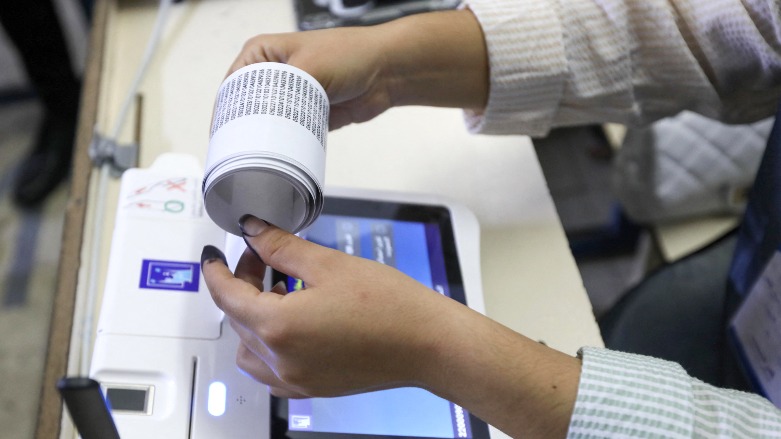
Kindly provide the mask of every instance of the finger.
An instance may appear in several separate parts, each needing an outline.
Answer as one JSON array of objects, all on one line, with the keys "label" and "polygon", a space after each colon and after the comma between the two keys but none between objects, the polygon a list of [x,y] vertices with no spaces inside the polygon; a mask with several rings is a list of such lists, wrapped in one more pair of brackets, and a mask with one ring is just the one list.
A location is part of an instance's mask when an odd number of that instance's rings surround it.
[{"label": "finger", "polygon": [[286,281],[282,280],[278,282],[271,288],[270,292],[272,292],[280,295],[284,295],[288,294],[287,286]]},{"label": "finger", "polygon": [[278,387],[284,387],[284,383],[278,378],[269,365],[259,357],[254,354],[246,345],[240,344],[237,352],[236,363],[239,368],[254,379],[269,386]]},{"label": "finger", "polygon": [[294,398],[306,398],[308,396],[294,389],[279,379],[272,369],[263,359],[256,356],[252,351],[242,344],[238,347],[236,362],[239,369],[257,381],[267,385],[270,393],[277,397]]},{"label": "finger", "polygon": [[[215,247],[208,245],[203,248],[201,260],[201,267],[207,286],[216,305],[230,317],[235,319],[246,326],[251,326],[251,322],[262,319],[262,315],[266,313],[266,306],[261,306],[260,299],[261,292],[251,284],[240,279],[235,278],[226,265],[224,254]],[[268,301],[281,296],[274,294],[268,294]]]},{"label": "finger", "polygon": [[239,337],[242,344],[253,352],[257,356],[265,360],[271,358],[270,349],[259,339],[257,335],[248,328],[244,326],[232,319],[230,319],[230,325]]},{"label": "finger", "polygon": [[308,396],[281,381],[268,364],[260,358],[254,355],[250,349],[243,345],[239,345],[236,362],[239,369],[257,381],[267,385],[270,393],[277,397],[296,398],[304,398]]},{"label": "finger", "polygon": [[268,61],[263,55],[262,44],[262,36],[257,36],[247,40],[239,53],[227,71],[225,76],[226,78],[239,69],[250,64]]},{"label": "finger", "polygon": [[228,70],[226,77],[242,67],[252,64],[269,61],[274,62],[287,63],[288,57],[287,53],[291,49],[287,46],[294,43],[294,39],[287,35],[268,34],[255,36],[246,41],[242,49]]},{"label": "finger", "polygon": [[266,265],[255,253],[252,249],[248,247],[244,251],[239,259],[234,273],[235,277],[243,280],[253,285],[259,290],[263,290],[263,281],[266,270]]},{"label": "finger", "polygon": [[225,79],[226,78],[241,68],[252,64],[264,62],[271,61],[262,57],[247,53],[242,53],[236,58],[229,68],[225,75]]},{"label": "finger", "polygon": [[230,66],[225,75],[223,79],[227,78],[236,71],[245,66],[258,63],[269,61],[260,57],[256,57],[252,54],[243,50],[237,57]]},{"label": "finger", "polygon": [[247,242],[259,255],[265,263],[278,271],[303,280],[311,285],[316,285],[323,276],[331,272],[330,267],[345,255],[337,251],[312,243],[249,215],[245,215],[240,221],[240,225]]},{"label": "finger", "polygon": [[276,397],[285,398],[297,399],[304,398],[309,398],[309,396],[299,392],[289,389],[280,387],[268,386],[269,393]]},{"label": "finger", "polygon": [[233,73],[243,67],[251,64],[266,61],[266,60],[259,58],[255,58],[248,48],[249,40],[245,45],[245,46],[232,63],[228,69],[226,73],[224,78],[228,77]]},{"label": "finger", "polygon": [[332,106],[330,110],[329,119],[329,130],[333,131],[352,123],[352,119],[350,113],[345,109],[334,106]]}]

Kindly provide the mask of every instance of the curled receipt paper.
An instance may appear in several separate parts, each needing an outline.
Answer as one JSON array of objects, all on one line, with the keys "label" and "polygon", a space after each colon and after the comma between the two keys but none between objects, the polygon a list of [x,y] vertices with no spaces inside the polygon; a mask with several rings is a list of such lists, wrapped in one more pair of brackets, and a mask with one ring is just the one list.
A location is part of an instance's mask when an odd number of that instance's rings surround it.
[{"label": "curled receipt paper", "polygon": [[265,62],[243,67],[226,78],[220,88],[216,99],[204,179],[202,189],[206,211],[214,222],[227,232],[241,236],[237,221],[245,214],[250,214],[288,231],[295,233],[311,224],[319,215],[322,209],[329,108],[329,100],[322,86],[306,72],[286,64]]}]

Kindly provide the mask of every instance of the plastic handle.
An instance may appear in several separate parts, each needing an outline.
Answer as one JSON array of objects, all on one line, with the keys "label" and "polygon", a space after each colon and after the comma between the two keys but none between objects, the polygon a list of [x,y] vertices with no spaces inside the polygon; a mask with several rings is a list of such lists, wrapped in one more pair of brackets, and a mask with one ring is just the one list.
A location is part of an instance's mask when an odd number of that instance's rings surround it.
[{"label": "plastic handle", "polygon": [[82,439],[119,439],[120,437],[101,389],[99,383],[91,378],[79,377],[64,377],[58,381],[57,388],[62,397],[70,415]]}]

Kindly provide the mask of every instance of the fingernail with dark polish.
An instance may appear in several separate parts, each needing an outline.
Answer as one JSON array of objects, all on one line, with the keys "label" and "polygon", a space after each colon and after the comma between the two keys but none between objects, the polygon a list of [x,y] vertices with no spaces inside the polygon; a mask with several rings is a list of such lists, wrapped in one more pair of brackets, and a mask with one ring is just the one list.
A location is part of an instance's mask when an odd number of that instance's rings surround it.
[{"label": "fingernail with dark polish", "polygon": [[249,241],[248,242],[247,236],[242,236],[243,239],[248,249],[262,262],[263,262],[262,258],[260,256],[257,252],[252,246]]},{"label": "fingernail with dark polish", "polygon": [[207,245],[203,247],[201,258],[201,267],[203,267],[205,263],[212,262],[216,260],[220,260],[220,261],[227,266],[227,261],[225,256],[223,252],[216,247],[211,245]]},{"label": "fingernail with dark polish", "polygon": [[249,214],[244,214],[239,220],[239,227],[243,234],[243,235],[253,237],[258,235],[269,225],[265,222]]}]

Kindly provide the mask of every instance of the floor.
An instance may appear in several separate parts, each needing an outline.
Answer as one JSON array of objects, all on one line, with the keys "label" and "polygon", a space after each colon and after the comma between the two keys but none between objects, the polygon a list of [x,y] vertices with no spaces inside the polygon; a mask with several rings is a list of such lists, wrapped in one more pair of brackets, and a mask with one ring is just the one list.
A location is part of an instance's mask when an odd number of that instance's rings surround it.
[{"label": "floor", "polygon": [[36,102],[29,99],[22,102],[0,105],[0,332],[0,373],[3,383],[0,387],[0,430],[4,439],[29,438],[33,436],[38,397],[53,297],[55,288],[63,221],[62,213],[66,205],[67,192],[65,186],[58,189],[40,209],[19,212],[10,202],[10,193],[15,167],[32,142],[38,124],[41,111]]},{"label": "floor", "polygon": [[586,289],[597,317],[603,314],[632,286],[637,283],[654,263],[654,250],[651,236],[645,229],[633,230],[633,237],[627,237],[626,224],[619,222],[619,211],[611,189],[611,159],[613,151],[600,127],[576,127],[553,130],[546,138],[534,140],[534,145],[558,213],[569,239]]},{"label": "floor", "polygon": [[[35,210],[21,211],[14,207],[10,198],[16,167],[33,143],[41,116],[42,110],[28,84],[14,48],[0,28],[0,335],[0,378],[0,437],[11,439],[28,439],[34,435],[40,385],[56,280],[63,223],[63,213],[67,199],[67,189],[64,185],[51,195],[44,205]],[[76,0],[55,0],[55,4],[64,25],[75,71],[82,71],[86,48],[86,25]]]},{"label": "floor", "polygon": [[[0,235],[0,334],[0,373],[3,383],[0,387],[0,430],[4,439],[25,439],[33,436],[37,402],[55,284],[63,219],[62,214],[66,201],[66,188],[62,187],[39,209],[32,211],[20,211],[14,208],[9,198],[15,168],[33,141],[39,121],[41,110],[26,84],[13,51],[0,33]],[[537,152],[566,232],[574,242],[582,242],[609,230],[615,224],[615,208],[610,192],[610,157],[599,131],[592,128],[555,130],[548,138],[535,141]],[[627,288],[641,277],[647,264],[649,238],[641,233],[635,247],[621,251],[593,252],[577,257],[578,265],[597,317],[605,312]],[[74,45],[83,47],[86,33],[71,32]],[[57,0],[64,5],[71,0]],[[71,28],[79,26],[71,20]]]}]

